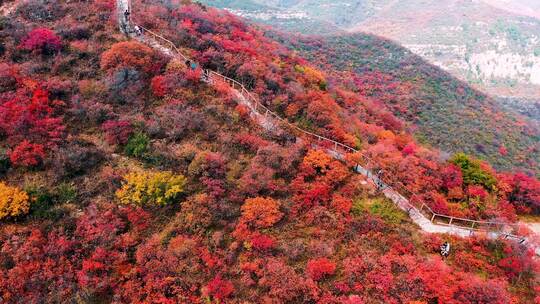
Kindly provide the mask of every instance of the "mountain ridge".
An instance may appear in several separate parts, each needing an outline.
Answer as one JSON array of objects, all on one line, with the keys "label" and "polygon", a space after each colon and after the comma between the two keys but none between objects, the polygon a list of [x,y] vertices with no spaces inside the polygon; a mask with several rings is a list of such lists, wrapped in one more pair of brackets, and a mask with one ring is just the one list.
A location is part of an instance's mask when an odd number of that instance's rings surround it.
[{"label": "mountain ridge", "polygon": [[[505,122],[495,128],[496,119],[485,121],[485,125],[479,125],[474,117],[462,116],[463,108],[480,116],[483,111],[492,112],[501,112],[500,106],[495,100],[455,79],[446,72],[442,72],[436,67],[425,62],[418,56],[385,39],[359,33],[359,34],[317,38],[284,38],[284,35],[277,35],[278,39],[286,44],[293,44],[292,48],[300,50],[301,54],[317,64],[322,68],[329,67],[336,70],[353,71],[358,79],[363,78],[362,74],[380,72],[384,75],[392,75],[394,81],[417,79],[412,90],[402,91],[403,97],[386,95],[387,105],[394,109],[394,114],[420,128],[415,132],[421,137],[426,138],[426,142],[449,152],[463,151],[487,158],[493,163],[498,164],[501,160],[498,150],[501,144],[482,138],[477,138],[477,131],[482,134],[491,134],[492,139],[499,136],[492,133],[509,124]],[[511,120],[518,119],[530,126],[521,130],[525,133],[510,136],[510,138],[529,138],[517,146],[525,148],[523,156],[528,155],[533,162],[529,164],[523,164],[523,168],[535,170],[537,166],[533,161],[538,157],[527,154],[538,149],[538,130],[533,121],[513,115],[501,114]],[[470,100],[464,95],[455,95],[454,90],[458,87],[474,97]],[[490,151],[486,156],[485,152],[480,153],[475,146],[479,144],[489,147]],[[457,127],[451,132],[440,133],[450,126]],[[425,85],[418,87],[417,82],[428,80]],[[406,105],[405,109],[393,105],[402,105],[400,97]],[[466,136],[458,142],[458,138],[462,135]],[[433,79],[437,79],[438,86],[434,83]],[[449,119],[455,122],[449,123]]]},{"label": "mountain ridge", "polygon": [[[297,126],[347,143],[374,159],[385,178],[405,184],[416,201],[453,216],[516,221],[516,214],[538,214],[538,181],[524,174],[495,171],[489,164],[460,153],[447,160],[436,151],[415,141],[404,122],[394,116],[385,103],[358,95],[348,86],[363,84],[366,91],[370,82],[353,83],[354,76],[321,69],[274,40],[264,36],[263,31],[226,12],[182,1],[134,0],[130,17],[134,22],[167,38],[192,60],[173,60],[143,43],[125,37],[118,30],[118,17],[123,18],[123,6],[116,7],[108,0],[76,2],[24,2],[9,17],[1,18],[0,109],[0,298],[7,303],[75,302],[88,303],[344,303],[351,304],[431,302],[470,304],[485,302],[496,304],[530,303],[539,298],[536,277],[538,263],[523,245],[503,239],[493,240],[481,235],[470,238],[424,233],[400,209],[381,195],[373,184],[350,169],[355,159],[339,161],[286,133],[271,133],[252,120],[249,109],[224,84],[207,85],[206,68],[239,80],[258,95],[262,104]],[[450,254],[442,258],[440,245],[451,242]],[[409,87],[392,84],[390,94]]]},{"label": "mountain ridge", "polygon": [[[438,1],[419,1],[415,0],[399,1],[360,1],[346,0],[330,3],[323,0],[309,1],[271,2],[282,10],[292,9],[305,13],[314,20],[321,20],[332,23],[347,31],[365,31],[393,39],[410,48],[416,53],[489,94],[500,96],[510,95],[539,102],[540,98],[540,57],[533,54],[540,54],[540,19],[518,15],[485,1],[452,0]],[[292,26],[290,21],[282,24],[277,20],[269,21],[252,18],[258,22],[267,23],[285,30],[307,34],[313,34],[311,30],[302,31],[302,26]],[[223,0],[218,3],[208,0],[202,2],[223,7],[231,7],[235,6]],[[333,35],[340,32],[329,29],[326,33]],[[297,24],[303,24],[302,20],[298,19]]]}]

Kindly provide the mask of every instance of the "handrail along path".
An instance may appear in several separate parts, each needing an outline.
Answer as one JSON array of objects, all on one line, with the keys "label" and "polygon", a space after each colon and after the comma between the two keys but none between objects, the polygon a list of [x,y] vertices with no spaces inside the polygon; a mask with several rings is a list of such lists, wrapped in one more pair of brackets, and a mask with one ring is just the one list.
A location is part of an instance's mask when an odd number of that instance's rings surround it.
[{"label": "handrail along path", "polygon": [[[400,208],[406,211],[414,222],[420,225],[423,230],[430,232],[438,232],[449,233],[464,236],[472,235],[476,231],[486,231],[490,237],[500,237],[515,240],[521,243],[527,242],[526,238],[510,233],[516,227],[512,224],[494,221],[485,221],[462,218],[437,213],[424,203],[419,206],[413,203],[387,183],[383,181],[381,177],[372,173],[367,167],[375,162],[357,149],[335,140],[303,129],[283,118],[260,102],[241,82],[211,70],[205,69],[204,74],[208,76],[202,80],[212,85],[218,82],[226,83],[232,88],[244,104],[249,107],[253,115],[268,128],[276,128],[279,124],[314,141],[314,146],[325,149],[333,157],[344,160],[346,153],[353,153],[361,158],[364,165],[356,164],[353,170],[365,176],[379,187],[384,195],[391,200]],[[161,35],[143,26],[126,19],[121,12],[130,7],[128,0],[118,0],[120,30],[127,35],[159,49],[166,54],[172,57],[179,57],[183,64],[194,61],[185,55],[173,42]],[[400,187],[400,191],[411,197],[412,193],[404,187]],[[134,30],[135,26],[140,30],[137,34]]]}]

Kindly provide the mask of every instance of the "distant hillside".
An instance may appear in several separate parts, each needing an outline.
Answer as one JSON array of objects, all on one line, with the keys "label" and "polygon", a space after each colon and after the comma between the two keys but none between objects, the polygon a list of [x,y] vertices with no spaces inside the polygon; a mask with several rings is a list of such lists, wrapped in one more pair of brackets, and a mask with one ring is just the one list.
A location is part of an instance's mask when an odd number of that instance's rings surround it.
[{"label": "distant hillside", "polygon": [[525,100],[517,98],[507,97],[498,98],[498,102],[509,111],[513,111],[518,113],[529,118],[533,124],[540,126],[540,101],[530,100]]},{"label": "distant hillside", "polygon": [[517,97],[540,97],[540,20],[511,13],[478,1],[458,1],[454,0],[434,1],[407,0],[400,1],[375,17],[362,21],[351,29],[372,33],[393,39],[435,64],[449,71],[460,78],[494,95],[509,95]]},{"label": "distant hillside", "polygon": [[[488,160],[498,168],[509,169],[516,167],[537,172],[540,157],[538,122],[534,113],[525,118],[515,114],[524,112],[522,108],[536,108],[534,101],[522,105],[521,99],[505,89],[521,87],[514,81],[510,87],[503,83],[505,96],[510,95],[515,102],[502,105],[476,90],[460,82],[449,74],[423,60],[406,49],[386,40],[361,33],[335,36],[333,27],[327,30],[333,34],[316,39],[301,39],[291,46],[316,63],[326,63],[337,69],[355,71],[359,78],[371,77],[371,81],[377,82],[384,87],[385,80],[365,74],[381,73],[390,77],[394,83],[401,83],[407,85],[407,92],[393,90],[396,94],[385,97],[386,103],[392,107],[397,115],[418,126],[417,134],[418,138],[447,152],[464,151]],[[430,2],[401,1],[383,5],[377,1],[339,1],[335,2],[315,1],[267,1],[263,6],[261,1],[242,2],[242,14],[236,9],[239,2],[223,0],[206,2],[222,7],[235,8],[232,12],[259,22],[276,25],[280,28],[284,28],[284,23],[259,18],[265,13],[276,12],[305,13],[302,18],[292,18],[287,21],[297,26],[309,20],[326,20],[340,26],[352,28],[354,24],[367,24],[373,20],[388,18],[387,28],[389,32],[394,28],[393,22],[394,15],[401,31],[409,31],[414,39],[446,39],[444,43],[454,43],[457,39],[464,43],[482,33],[480,25],[470,27],[470,36],[455,33],[448,29],[440,31],[446,35],[424,33],[418,36],[413,33],[426,25],[415,19],[418,25],[407,27],[408,18],[399,19],[399,12],[415,15],[415,9],[434,9],[438,6]],[[509,42],[505,44],[514,51],[526,54],[525,49],[530,48],[528,36],[518,31],[506,21],[497,22],[490,35],[501,35],[505,39],[524,39],[522,46]],[[442,26],[448,22],[463,19],[456,16],[463,9],[472,9],[486,4],[465,2],[464,6],[454,6],[449,18],[425,19]],[[487,18],[495,14],[508,14],[490,6],[483,13]],[[525,95],[535,95],[534,85],[524,84],[527,89],[521,92]],[[437,51],[437,56],[453,56],[459,53],[452,51],[448,55]],[[481,51],[490,47],[482,48],[471,45],[470,50]],[[418,52],[412,44],[416,40],[406,40],[413,51]],[[528,26],[529,34],[535,31],[534,23]],[[532,69],[536,68],[534,62],[526,64]],[[364,14],[350,14],[361,10]],[[469,82],[481,83],[470,78]],[[258,13],[246,13],[249,9]],[[429,61],[439,66],[439,62]],[[421,54],[429,59],[427,53]],[[477,58],[472,56],[471,63]],[[506,151],[502,156],[500,150]],[[479,71],[476,67],[471,70]]]},{"label": "distant hillside", "polygon": [[[323,67],[327,65],[336,70],[350,70],[355,72],[354,84],[358,93],[384,102],[395,114],[418,127],[416,134],[421,141],[431,144],[447,152],[463,151],[487,160],[499,168],[510,169],[514,166],[539,173],[538,159],[540,159],[539,130],[527,119],[504,111],[495,101],[436,67],[428,63],[404,48],[392,42],[375,36],[357,33],[357,34],[319,38],[303,38],[291,39],[283,35],[277,35],[277,39],[300,51],[302,55]],[[501,154],[501,147],[504,147],[505,153]]]},{"label": "distant hillside", "polygon": [[306,10],[297,10],[293,8],[276,5],[275,1],[243,0],[199,0],[198,2],[203,4],[225,9],[236,15],[259,23],[268,25],[282,30],[317,35],[326,35],[347,32],[332,22],[310,16]]},{"label": "distant hillside", "polygon": [[[290,18],[286,23],[275,22],[254,18],[248,14],[242,15],[254,20],[305,34],[319,34],[321,30],[315,30],[305,25],[308,20],[311,24],[317,21],[334,25],[337,29],[329,27],[322,34],[334,34],[342,30],[367,32],[395,40],[432,63],[443,68],[458,77],[493,95],[540,99],[540,22],[538,18],[539,6],[532,1],[512,0],[484,0],[480,1],[466,0],[340,0],[336,1],[322,0],[271,1],[251,0],[252,3],[263,3],[267,6],[257,8],[258,13],[276,10],[303,13],[304,18]],[[204,0],[203,2],[225,8],[236,9],[238,1],[218,0]]]},{"label": "distant hillside", "polygon": [[516,14],[528,16],[538,18],[540,18],[540,1],[530,0],[481,0],[484,2],[495,7],[512,12]]}]

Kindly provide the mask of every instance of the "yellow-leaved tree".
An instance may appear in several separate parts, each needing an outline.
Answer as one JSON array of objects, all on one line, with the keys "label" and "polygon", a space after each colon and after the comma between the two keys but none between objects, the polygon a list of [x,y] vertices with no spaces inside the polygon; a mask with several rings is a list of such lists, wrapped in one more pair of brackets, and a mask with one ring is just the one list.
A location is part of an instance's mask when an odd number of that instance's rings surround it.
[{"label": "yellow-leaved tree", "polygon": [[0,182],[0,219],[8,217],[14,217],[25,214],[29,213],[30,204],[29,197],[27,193],[23,191],[16,187],[9,186],[2,182]]},{"label": "yellow-leaved tree", "polygon": [[173,203],[184,190],[186,179],[183,175],[176,175],[169,171],[163,172],[153,172],[143,171],[141,172],[133,172],[124,176],[124,182],[121,188],[116,192],[116,196],[122,204],[132,204],[142,206],[161,206]]}]

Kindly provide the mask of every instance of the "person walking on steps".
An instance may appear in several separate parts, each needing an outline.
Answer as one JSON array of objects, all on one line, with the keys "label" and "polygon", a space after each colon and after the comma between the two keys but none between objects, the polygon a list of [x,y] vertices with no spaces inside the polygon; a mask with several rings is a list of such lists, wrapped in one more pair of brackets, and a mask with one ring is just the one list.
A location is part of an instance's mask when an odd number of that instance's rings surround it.
[{"label": "person walking on steps", "polygon": [[377,190],[381,191],[382,189],[383,191],[384,184],[382,180],[382,176],[384,172],[381,168],[380,171],[379,169],[376,176],[376,180]]},{"label": "person walking on steps", "polygon": [[139,36],[142,34],[142,31],[140,27],[136,25],[134,27],[135,33],[138,37]]},{"label": "person walking on steps", "polygon": [[449,255],[450,250],[450,246],[449,242],[444,242],[440,247],[440,253],[443,258],[447,258]]},{"label": "person walking on steps", "polygon": [[186,67],[190,68],[192,70],[196,70],[198,65],[197,64],[197,63],[188,59],[188,60],[185,61],[185,63]]},{"label": "person walking on steps", "polygon": [[209,71],[208,69],[204,69],[203,71],[202,80],[205,82],[209,82]]},{"label": "person walking on steps", "polygon": [[130,13],[128,9],[126,9],[124,13],[125,21],[127,22],[129,21]]}]

